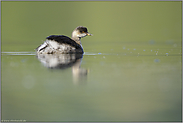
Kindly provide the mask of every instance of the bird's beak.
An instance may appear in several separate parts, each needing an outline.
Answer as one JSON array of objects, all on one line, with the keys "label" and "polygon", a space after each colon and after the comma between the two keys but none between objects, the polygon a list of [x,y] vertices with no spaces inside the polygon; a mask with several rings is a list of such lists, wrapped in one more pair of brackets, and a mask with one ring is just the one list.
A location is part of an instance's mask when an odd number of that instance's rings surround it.
[{"label": "bird's beak", "polygon": [[87,33],[87,36],[93,36],[93,34]]}]

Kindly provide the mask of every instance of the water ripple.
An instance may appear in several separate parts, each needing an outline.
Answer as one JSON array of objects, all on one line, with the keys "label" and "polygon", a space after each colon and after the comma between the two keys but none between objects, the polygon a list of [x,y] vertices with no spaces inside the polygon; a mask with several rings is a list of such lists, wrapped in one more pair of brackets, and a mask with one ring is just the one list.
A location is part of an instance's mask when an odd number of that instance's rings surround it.
[{"label": "water ripple", "polygon": [[[97,52],[99,53],[95,52],[86,52],[82,55],[89,56],[96,56],[96,55],[98,56],[103,55],[101,56],[106,55],[111,55],[116,56],[120,55],[125,56],[158,56],[156,55],[161,56],[180,56],[181,54],[182,53],[176,54],[170,54],[166,52],[167,53],[160,53],[157,51],[154,52],[156,53],[152,53],[152,49],[151,51],[148,55],[148,53],[146,54],[135,52],[137,53],[130,52],[126,52],[110,53],[105,53]],[[23,56],[30,55],[36,55],[36,52],[1,52],[1,55],[23,55],[21,56],[25,55]],[[146,53],[146,50],[142,50],[145,51]]]},{"label": "water ripple", "polygon": [[0,54],[5,55],[36,55],[36,53],[34,52],[3,52]]}]

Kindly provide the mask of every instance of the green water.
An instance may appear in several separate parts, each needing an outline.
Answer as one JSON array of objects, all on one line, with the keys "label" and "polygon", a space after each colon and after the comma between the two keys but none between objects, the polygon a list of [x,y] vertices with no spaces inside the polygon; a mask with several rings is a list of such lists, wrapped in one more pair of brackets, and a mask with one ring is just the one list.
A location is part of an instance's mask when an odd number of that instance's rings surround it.
[{"label": "green water", "polygon": [[[182,115],[182,61],[182,57],[181,6],[182,2],[2,2],[2,29],[1,49],[2,53],[1,58],[1,117],[2,121],[14,121],[18,120],[34,122],[45,121],[115,121],[152,121],[156,122],[173,121],[181,121]],[[78,59],[75,64],[63,69],[54,68],[54,64],[47,64],[49,60],[55,61],[49,56],[46,63],[41,59],[35,55],[34,49],[42,43],[46,36],[53,34],[62,34],[70,36],[73,29],[80,25],[86,26],[93,35],[82,39],[82,43],[85,53],[82,59]]]}]

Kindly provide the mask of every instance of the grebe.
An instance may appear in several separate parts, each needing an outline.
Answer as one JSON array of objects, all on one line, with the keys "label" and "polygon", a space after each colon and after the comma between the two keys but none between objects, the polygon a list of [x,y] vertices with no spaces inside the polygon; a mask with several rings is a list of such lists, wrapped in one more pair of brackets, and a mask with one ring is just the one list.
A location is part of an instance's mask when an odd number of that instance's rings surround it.
[{"label": "grebe", "polygon": [[66,37],[68,36],[60,35],[52,35],[47,37],[45,42],[38,47],[36,49],[37,53],[40,54],[62,54],[75,53],[79,53],[83,54],[84,53],[83,48],[81,44],[81,38],[82,38],[86,36],[92,36],[92,34],[88,33],[87,28],[82,26],[78,26],[77,28],[73,30],[72,34],[72,38]]}]

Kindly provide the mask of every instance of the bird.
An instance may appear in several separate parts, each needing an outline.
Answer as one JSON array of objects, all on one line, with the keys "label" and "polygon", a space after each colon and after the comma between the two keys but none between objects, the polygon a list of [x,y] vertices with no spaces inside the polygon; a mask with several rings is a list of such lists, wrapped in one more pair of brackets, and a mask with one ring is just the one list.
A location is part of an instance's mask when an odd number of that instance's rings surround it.
[{"label": "bird", "polygon": [[83,54],[84,52],[83,48],[81,44],[81,38],[85,37],[86,36],[91,36],[93,35],[89,33],[87,28],[83,26],[79,26],[73,30],[72,34],[72,38],[70,38],[66,36],[62,35],[51,35],[47,37],[43,44],[42,44],[35,49],[37,54],[65,54],[78,53]]}]

